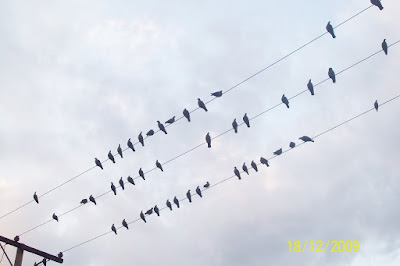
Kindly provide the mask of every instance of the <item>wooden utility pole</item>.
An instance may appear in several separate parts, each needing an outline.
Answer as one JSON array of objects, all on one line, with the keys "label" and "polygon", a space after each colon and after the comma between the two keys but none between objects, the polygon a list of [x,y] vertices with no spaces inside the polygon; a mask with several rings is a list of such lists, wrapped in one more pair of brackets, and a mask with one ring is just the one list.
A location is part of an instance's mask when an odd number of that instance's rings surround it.
[{"label": "wooden utility pole", "polygon": [[63,259],[60,257],[55,256],[26,245],[10,239],[0,236],[0,242],[3,242],[10,245],[17,247],[17,251],[14,266],[22,266],[23,252],[26,251],[30,253],[33,253],[45,259],[54,261],[59,263],[63,263]]}]

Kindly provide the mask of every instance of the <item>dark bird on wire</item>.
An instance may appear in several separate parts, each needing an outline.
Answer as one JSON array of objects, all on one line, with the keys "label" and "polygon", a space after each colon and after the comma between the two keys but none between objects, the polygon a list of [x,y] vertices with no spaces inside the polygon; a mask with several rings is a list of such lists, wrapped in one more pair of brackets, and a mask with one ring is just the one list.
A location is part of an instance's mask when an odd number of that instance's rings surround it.
[{"label": "dark bird on wire", "polygon": [[268,167],[269,167],[269,163],[268,160],[263,157],[260,157],[260,162]]},{"label": "dark bird on wire", "polygon": [[134,179],[130,176],[128,176],[127,181],[133,185],[135,185]]},{"label": "dark bird on wire", "polygon": [[20,237],[18,235],[14,237],[14,241],[18,242],[20,239]]},{"label": "dark bird on wire", "polygon": [[187,197],[190,203],[192,202],[190,190],[188,190],[186,194]]},{"label": "dark bird on wire", "polygon": [[243,163],[242,168],[243,171],[247,173],[248,176],[249,174],[248,169],[245,163]]},{"label": "dark bird on wire", "polygon": [[146,224],[145,214],[144,216],[143,211],[141,211],[140,216],[140,217]]},{"label": "dark bird on wire", "polygon": [[207,112],[208,111],[203,101],[199,98],[198,99],[198,106],[203,109]]},{"label": "dark bird on wire", "polygon": [[291,148],[293,148],[297,145],[293,142],[290,142],[289,147]]},{"label": "dark bird on wire", "polygon": [[99,168],[103,169],[103,167],[100,161],[100,159],[99,161],[96,157],[95,160],[95,162],[96,166],[101,167]]},{"label": "dark bird on wire", "polygon": [[180,208],[179,200],[178,200],[176,196],[175,196],[173,200],[173,202],[178,206],[176,207]]},{"label": "dark bird on wire", "polygon": [[326,30],[330,33],[333,38],[336,38],[333,27],[332,26],[330,23],[330,21],[329,21],[326,27]]},{"label": "dark bird on wire", "polygon": [[208,132],[205,138],[208,145],[208,148],[211,148],[211,138],[209,134]]},{"label": "dark bird on wire", "polygon": [[378,111],[379,105],[377,99],[374,104],[374,106],[376,110],[377,111]]},{"label": "dark bird on wire", "polygon": [[167,133],[167,132],[163,124],[159,121],[157,121],[159,129],[165,133],[166,135]]},{"label": "dark bird on wire", "polygon": [[281,99],[282,103],[284,103],[285,104],[287,108],[291,108],[289,106],[289,102],[285,95],[283,94],[282,98]]},{"label": "dark bird on wire", "polygon": [[166,202],[166,206],[172,211],[172,206],[170,201],[168,199]]},{"label": "dark bird on wire", "polygon": [[111,154],[111,149],[108,154],[108,158],[114,163],[115,163],[115,159],[112,153]]},{"label": "dark bird on wire", "polygon": [[141,167],[139,170],[139,174],[142,178],[144,181],[145,179],[144,173]]},{"label": "dark bird on wire", "polygon": [[238,125],[235,118],[233,122],[232,121],[232,126],[234,130],[235,134],[236,133],[238,132],[237,127],[238,129]]},{"label": "dark bird on wire", "polygon": [[252,168],[257,172],[258,172],[258,168],[256,163],[253,161],[251,163]]},{"label": "dark bird on wire", "polygon": [[139,142],[143,145],[141,146],[144,146],[144,139],[142,135],[142,132],[140,132],[139,136],[138,134],[138,138]]},{"label": "dark bird on wire", "polygon": [[277,156],[282,154],[282,148],[278,150],[277,150],[272,154],[276,155],[277,155]]},{"label": "dark bird on wire", "polygon": [[122,224],[125,228],[129,230],[129,227],[125,219],[123,219]]},{"label": "dark bird on wire", "polygon": [[86,204],[88,201],[86,198],[84,199],[82,199],[80,203],[82,204]]},{"label": "dark bird on wire", "polygon": [[122,178],[122,176],[119,181],[119,183],[122,189],[124,190],[124,182]]},{"label": "dark bird on wire", "polygon": [[218,92],[211,93],[211,96],[220,97],[223,95],[222,90],[220,91],[216,91]]},{"label": "dark bird on wire", "polygon": [[160,169],[162,172],[163,170],[162,165],[160,164],[158,160],[156,162],[156,167]]},{"label": "dark bird on wire", "polygon": [[59,220],[58,221],[58,216],[54,213],[53,212],[52,218],[58,222]]},{"label": "dark bird on wire", "polygon": [[150,215],[153,213],[153,208],[150,209],[145,212],[145,214]]},{"label": "dark bird on wire", "polygon": [[95,198],[91,195],[90,194],[89,200],[92,202],[96,205],[97,205]]},{"label": "dark bird on wire", "polygon": [[114,184],[113,183],[112,181],[111,184],[111,190],[113,191],[114,195],[117,195],[116,188]]},{"label": "dark bird on wire", "polygon": [[310,79],[307,85],[308,88],[312,96],[313,94],[314,96],[314,87],[311,81],[311,79]]},{"label": "dark bird on wire", "polygon": [[112,224],[111,229],[117,236],[117,231],[115,226],[113,225],[115,224]]},{"label": "dark bird on wire", "polygon": [[184,109],[183,112],[184,117],[186,117],[189,123],[191,121],[190,118],[190,114],[188,110],[186,109]]},{"label": "dark bird on wire", "polygon": [[174,123],[175,121],[175,116],[171,117],[173,118],[168,119],[165,123],[170,124]]},{"label": "dark bird on wire", "polygon": [[303,136],[298,139],[305,141],[303,142],[313,142],[315,141],[311,139],[311,138],[307,136]]},{"label": "dark bird on wire", "polygon": [[39,204],[38,195],[37,197],[36,191],[33,196],[34,199],[37,204]]},{"label": "dark bird on wire", "polygon": [[206,188],[209,188],[210,186],[210,184],[207,180],[207,183],[202,187]]},{"label": "dark bird on wire", "polygon": [[135,150],[132,142],[131,141],[130,137],[127,143],[127,146],[132,149],[133,152],[135,152]]},{"label": "dark bird on wire", "polygon": [[157,205],[154,206],[154,212],[158,215],[156,216],[160,216],[159,209]]},{"label": "dark bird on wire", "polygon": [[382,48],[386,55],[388,54],[388,46],[385,38],[382,43]]},{"label": "dark bird on wire", "polygon": [[152,130],[149,130],[146,134],[147,137],[153,136],[155,132],[153,131],[155,130],[150,129]]},{"label": "dark bird on wire", "polygon": [[200,187],[199,189],[199,185],[198,187],[197,185],[196,192],[200,197],[202,197],[202,193]]},{"label": "dark bird on wire", "polygon": [[381,10],[383,10],[384,7],[382,5],[380,1],[381,0],[371,0],[371,3],[376,6]]},{"label": "dark bird on wire", "polygon": [[250,128],[250,124],[249,119],[247,115],[247,114],[246,112],[243,118],[244,123],[246,124],[248,128]]},{"label": "dark bird on wire", "polygon": [[332,80],[334,84],[335,82],[336,84],[336,77],[335,73],[332,68],[329,68],[328,75]]},{"label": "dark bird on wire", "polygon": [[239,178],[237,179],[241,180],[241,178],[239,170],[235,167],[234,168],[234,174]]},{"label": "dark bird on wire", "polygon": [[123,158],[122,147],[121,149],[120,143],[117,149],[118,154],[122,157],[120,158]]}]

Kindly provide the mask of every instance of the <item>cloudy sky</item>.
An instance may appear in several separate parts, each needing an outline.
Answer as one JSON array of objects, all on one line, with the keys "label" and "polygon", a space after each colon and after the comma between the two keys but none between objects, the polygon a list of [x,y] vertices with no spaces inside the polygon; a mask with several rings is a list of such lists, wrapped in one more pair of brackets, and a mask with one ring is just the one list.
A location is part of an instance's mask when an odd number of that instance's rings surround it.
[{"label": "cloudy sky", "polygon": [[[163,122],[175,115],[180,117],[184,108],[191,110],[197,108],[197,99],[210,100],[210,91],[226,90],[266,66],[323,33],[328,20],[335,26],[370,5],[369,0],[307,1],[129,1],[0,1],[0,216],[31,200],[34,192],[41,194],[93,166],[95,157],[105,160],[110,149],[115,153],[119,143],[125,148],[128,137],[136,141],[138,133],[157,128],[157,119]],[[315,143],[303,145],[270,161],[271,166],[243,177],[240,182],[235,178],[202,193],[204,198],[194,197],[193,202],[183,201],[180,209],[161,211],[161,217],[149,215],[147,225],[141,221],[131,224],[130,230],[122,229],[65,253],[65,265],[363,265],[400,265],[399,219],[400,183],[399,178],[399,99],[317,139]],[[307,92],[292,100],[290,110],[282,105],[251,122],[251,128],[240,127],[238,135],[231,132],[213,141],[211,150],[204,146],[164,166],[164,172],[152,171],[145,181],[137,179],[135,188],[129,184],[115,196],[110,193],[99,199],[97,206],[89,204],[22,236],[21,242],[55,254],[110,230],[112,223],[119,227],[124,218],[128,221],[137,220],[140,212],[174,197],[184,198],[187,190],[192,190],[208,181],[212,184],[232,175],[234,166],[272,156],[272,152],[306,135],[314,136],[372,107],[375,100],[382,102],[399,94],[398,77],[400,44],[390,48],[388,57],[381,53],[339,76],[336,85],[329,81],[317,87],[313,97]],[[315,84],[326,79],[329,66],[339,71],[378,51],[384,38],[390,44],[400,39],[400,2],[387,0],[383,12],[374,6],[336,30],[336,40],[327,35],[285,60],[209,104],[207,113],[201,110],[192,113],[192,123],[182,120],[167,129],[169,135],[157,134],[146,140],[145,147],[137,146],[136,152],[126,151],[116,164],[104,162],[104,170],[96,168],[43,198],[0,220],[0,235],[12,238],[48,220],[54,212],[60,214],[78,206],[81,199],[107,192],[121,177],[136,176],[139,169],[150,170],[157,159],[162,163],[203,142],[207,132],[215,136],[229,129],[234,118],[241,122],[244,112],[251,117],[279,103],[283,93],[290,97],[305,89],[310,77]],[[288,241],[360,241],[360,252],[346,253],[289,252]],[[23,260],[27,265],[33,265],[40,257],[26,253]],[[9,256],[14,257],[15,248],[6,246]],[[8,265],[4,258],[0,265]]]}]

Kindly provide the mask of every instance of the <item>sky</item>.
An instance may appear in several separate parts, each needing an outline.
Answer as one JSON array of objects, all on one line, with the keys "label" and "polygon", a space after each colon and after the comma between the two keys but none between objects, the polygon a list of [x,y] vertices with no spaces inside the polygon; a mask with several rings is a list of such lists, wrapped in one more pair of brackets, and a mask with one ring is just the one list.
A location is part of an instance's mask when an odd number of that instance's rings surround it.
[{"label": "sky", "polygon": [[[337,25],[370,5],[368,0],[308,1],[130,1],[0,1],[0,216],[31,200],[35,191],[40,195],[78,174],[94,166],[94,157],[105,160],[110,149],[115,154],[119,143],[124,149],[129,138],[136,142],[138,133],[157,128],[157,120],[163,122],[173,116],[180,117],[183,109],[195,110],[198,98],[209,101],[211,92],[228,89],[324,32],[327,22]],[[149,215],[146,224],[141,221],[91,242],[64,253],[64,265],[349,265],[400,265],[400,215],[397,203],[400,199],[399,163],[399,99],[370,113],[270,161],[270,167],[260,166],[259,172],[232,179],[203,192],[203,199],[193,195],[193,203],[183,200],[179,209],[163,210],[160,217]],[[389,48],[388,56],[381,53],[338,76],[336,85],[328,81],[316,87],[314,97],[307,92],[291,100],[289,109],[282,105],[251,121],[251,127],[240,126],[238,135],[231,131],[213,141],[211,150],[203,146],[165,165],[164,172],[155,170],[146,175],[146,181],[137,178],[135,187],[127,183],[125,190],[118,189],[117,196],[109,193],[98,199],[97,206],[87,204],[22,236],[20,242],[54,254],[109,231],[112,224],[120,228],[122,220],[133,221],[139,218],[139,213],[157,205],[164,208],[166,199],[184,198],[188,189],[194,190],[208,181],[213,184],[233,175],[233,168],[263,157],[270,158],[275,150],[288,147],[290,141],[300,144],[299,136],[314,136],[372,107],[375,100],[382,102],[400,94],[398,83],[400,44]],[[198,110],[192,113],[191,123],[181,119],[167,129],[168,134],[158,133],[145,140],[145,147],[136,145],[136,152],[125,150],[123,159],[116,157],[116,163],[104,162],[104,170],[96,168],[40,199],[40,204],[33,203],[0,220],[0,235],[11,238],[77,206],[82,199],[109,191],[111,182],[118,184],[119,177],[136,177],[139,169],[151,170],[157,159],[162,163],[202,143],[207,132],[213,137],[230,129],[234,118],[241,123],[245,112],[250,118],[280,103],[282,94],[291,97],[304,90],[309,79],[315,84],[326,79],[329,66],[338,72],[380,50],[385,37],[389,45],[400,39],[399,2],[383,0],[384,10],[373,7],[335,30],[337,39],[327,34],[303,49],[207,105],[208,111]],[[317,253],[308,248],[303,253],[289,252],[289,241],[334,241],[360,241],[360,252]],[[42,260],[37,255],[24,253],[24,266]],[[14,259],[16,249],[6,245],[7,254]],[[4,257],[0,265],[9,265]]]}]

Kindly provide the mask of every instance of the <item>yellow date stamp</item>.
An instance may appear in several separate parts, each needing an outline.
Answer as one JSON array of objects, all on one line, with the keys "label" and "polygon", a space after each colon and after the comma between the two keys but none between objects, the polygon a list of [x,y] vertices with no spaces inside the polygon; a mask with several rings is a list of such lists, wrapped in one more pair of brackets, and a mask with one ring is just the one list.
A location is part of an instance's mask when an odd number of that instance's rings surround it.
[{"label": "yellow date stamp", "polygon": [[301,241],[288,241],[289,245],[289,252],[303,252],[306,250],[311,250],[311,252],[324,252],[322,253],[329,252],[358,252],[360,248],[359,241],[328,241],[324,243],[323,241],[307,241],[302,245]]}]

